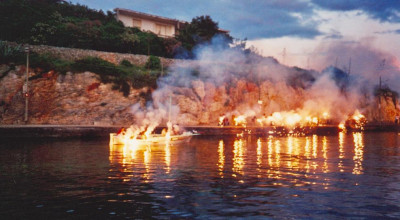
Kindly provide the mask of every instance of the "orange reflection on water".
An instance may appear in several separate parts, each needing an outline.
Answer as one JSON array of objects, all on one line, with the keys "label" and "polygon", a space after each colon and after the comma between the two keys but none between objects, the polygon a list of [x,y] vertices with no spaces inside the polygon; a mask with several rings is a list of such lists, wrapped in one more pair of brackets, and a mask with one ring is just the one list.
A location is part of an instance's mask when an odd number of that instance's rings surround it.
[{"label": "orange reflection on water", "polygon": [[143,179],[144,177],[146,184],[150,178],[150,166],[149,166],[151,159],[151,151],[148,149],[147,148],[144,152],[144,158],[145,172],[143,174]]},{"label": "orange reflection on water", "polygon": [[363,133],[359,132],[355,132],[353,133],[354,147],[354,158],[353,156],[354,165],[353,174],[354,174],[358,175],[363,173],[363,168],[362,166],[364,145],[363,140]]},{"label": "orange reflection on water", "polygon": [[298,168],[299,166],[299,158],[300,152],[302,147],[299,144],[299,138],[290,136],[287,141],[287,153],[289,157],[288,161],[287,162],[287,166],[292,169],[293,168]]},{"label": "orange reflection on water", "polygon": [[322,142],[322,150],[324,161],[322,168],[324,173],[330,172],[329,171],[328,164],[327,147],[327,138],[328,137],[324,136]]},{"label": "orange reflection on water", "polygon": [[[314,159],[316,159],[318,155],[317,156],[318,144],[318,136],[314,134],[312,138],[312,155]],[[314,160],[313,160],[311,165],[313,169],[314,172],[314,174],[318,166],[317,162]]]},{"label": "orange reflection on water", "polygon": [[272,147],[273,145],[273,141],[272,143],[273,138],[274,137],[270,136],[268,138],[268,164],[270,168],[272,165],[272,159],[273,151]]},{"label": "orange reflection on water", "polygon": [[236,177],[236,173],[243,175],[244,159],[244,143],[243,139],[239,139],[234,141],[233,158],[233,166],[232,171],[235,173],[231,174],[235,177]]},{"label": "orange reflection on water", "polygon": [[[124,165],[129,164],[131,160],[134,160],[136,156],[136,153],[138,150],[137,146],[123,145],[109,145],[110,153],[109,158],[110,162],[114,163],[118,163]],[[122,153],[122,157],[120,156]]]},{"label": "orange reflection on water", "polygon": [[169,143],[167,143],[164,149],[165,151],[165,161],[166,167],[165,169],[167,174],[170,173],[171,167],[170,169],[171,159],[171,155]]},{"label": "orange reflection on water", "polygon": [[338,167],[340,171],[340,172],[344,172],[344,170],[343,159],[345,158],[344,145],[344,139],[345,133],[343,132],[339,132],[339,160]]},{"label": "orange reflection on water", "polygon": [[289,138],[288,136],[287,146],[288,144],[287,149],[288,147],[287,153],[289,157],[289,159],[287,161],[287,166],[290,168],[292,168],[292,158],[293,146],[294,148],[293,144],[294,140],[293,142],[293,138],[291,135]]},{"label": "orange reflection on water", "polygon": [[225,163],[224,148],[224,144],[223,140],[221,140],[219,141],[218,150],[218,162],[217,166],[218,164],[219,174],[222,179],[224,177],[224,173],[223,172]]},{"label": "orange reflection on water", "polygon": [[281,144],[279,140],[275,140],[275,167],[279,168],[280,167],[280,163],[281,151],[280,153],[281,148]]},{"label": "orange reflection on water", "polygon": [[310,165],[311,151],[310,147],[311,145],[311,141],[309,137],[306,137],[306,141],[305,145],[304,156],[306,160],[306,164],[305,166],[306,172],[307,174],[310,170]]},{"label": "orange reflection on water", "polygon": [[261,174],[262,158],[262,145],[261,138],[258,138],[257,143],[257,165],[258,175],[259,179],[261,177],[260,172]]}]

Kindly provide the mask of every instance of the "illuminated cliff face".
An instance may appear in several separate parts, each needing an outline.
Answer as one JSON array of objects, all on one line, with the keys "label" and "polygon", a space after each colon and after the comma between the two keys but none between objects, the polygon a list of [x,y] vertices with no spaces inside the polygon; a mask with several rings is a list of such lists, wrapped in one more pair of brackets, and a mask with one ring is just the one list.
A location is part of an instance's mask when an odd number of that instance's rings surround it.
[{"label": "illuminated cliff face", "polygon": [[[288,67],[281,65],[270,58],[266,58],[256,61],[248,61],[246,57],[237,58],[231,54],[233,61],[219,62],[208,60],[201,61],[196,65],[178,65],[171,69],[169,76],[159,81],[159,88],[153,92],[153,103],[148,103],[152,106],[166,106],[165,101],[171,97],[174,111],[173,118],[177,123],[191,125],[203,124],[208,125],[217,125],[223,116],[227,117],[231,125],[279,125],[288,126],[305,125],[338,124],[352,118],[356,114],[365,114],[367,122],[380,120],[393,121],[398,114],[397,97],[391,98],[382,96],[380,100],[373,92],[373,87],[370,82],[357,75],[351,75],[335,67],[328,68],[321,72]],[[235,122],[238,117],[244,118],[245,122]]]},{"label": "illuminated cliff face", "polygon": [[[321,71],[307,70],[281,65],[274,59],[245,54],[240,51],[223,49],[213,46],[198,49],[197,60],[191,61],[178,60],[168,68],[167,75],[159,79],[157,89],[132,90],[128,97],[123,97],[121,93],[112,89],[110,85],[101,83],[94,73],[69,73],[64,76],[56,73],[49,74],[44,78],[35,79],[30,81],[31,92],[29,113],[30,123],[37,124],[132,125],[165,125],[168,120],[181,125],[217,125],[221,117],[225,116],[229,125],[249,126],[256,125],[279,125],[292,126],[303,125],[336,124],[343,123],[358,111],[370,122],[386,121],[394,122],[396,115],[400,115],[397,94],[400,83],[400,73],[397,59],[386,59],[384,69],[380,59],[383,55],[367,49],[352,48],[352,50],[372,55],[359,58],[373,57],[358,65],[354,56],[353,58],[351,74],[336,67],[330,67]],[[20,66],[0,80],[0,119],[2,124],[15,124],[22,123],[24,108],[24,99],[21,94],[24,77],[24,68]],[[382,93],[375,93],[381,77]],[[141,97],[141,93],[151,94],[151,101]]]}]

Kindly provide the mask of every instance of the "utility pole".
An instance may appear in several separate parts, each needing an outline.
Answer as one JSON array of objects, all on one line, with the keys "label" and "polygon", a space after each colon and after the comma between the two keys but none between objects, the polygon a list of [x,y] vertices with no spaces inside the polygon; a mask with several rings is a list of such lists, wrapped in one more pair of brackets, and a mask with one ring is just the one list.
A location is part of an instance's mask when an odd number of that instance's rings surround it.
[{"label": "utility pole", "polygon": [[379,88],[378,97],[379,117],[379,121],[381,125],[382,123],[382,112],[381,107],[382,99],[381,101],[382,93],[382,79],[381,75],[385,65],[386,60],[384,58],[378,68],[378,73],[380,74],[379,79]]},{"label": "utility pole", "polygon": [[350,56],[349,62],[348,71],[348,75],[350,75],[351,69],[351,58]]},{"label": "utility pole", "polygon": [[286,48],[284,48],[282,54],[282,64],[285,65],[286,55]]},{"label": "utility pole", "polygon": [[27,46],[25,47],[25,51],[27,54],[26,71],[25,81],[25,85],[23,87],[23,91],[25,98],[25,115],[24,120],[26,124],[28,121],[28,105],[29,91],[28,87],[29,69],[29,54],[30,50],[29,46]]}]

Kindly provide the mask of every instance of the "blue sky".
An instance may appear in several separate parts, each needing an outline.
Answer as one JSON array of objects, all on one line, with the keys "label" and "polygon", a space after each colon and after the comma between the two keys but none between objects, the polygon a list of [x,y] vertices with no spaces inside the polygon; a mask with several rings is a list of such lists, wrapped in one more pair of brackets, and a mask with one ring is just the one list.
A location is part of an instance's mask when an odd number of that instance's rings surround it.
[{"label": "blue sky", "polygon": [[400,58],[400,53],[394,47],[400,48],[400,20],[400,0],[337,0],[331,1],[323,0],[193,0],[74,0],[70,2],[86,5],[90,8],[99,9],[106,11],[119,7],[181,20],[189,21],[194,17],[202,15],[210,15],[213,20],[218,22],[220,28],[228,30],[234,38],[242,39],[247,38],[248,44],[256,47],[262,55],[279,57],[285,47],[287,54],[286,61],[288,65],[297,65],[304,64],[311,54],[322,45],[333,41],[356,42],[368,42],[373,46],[379,48]]}]

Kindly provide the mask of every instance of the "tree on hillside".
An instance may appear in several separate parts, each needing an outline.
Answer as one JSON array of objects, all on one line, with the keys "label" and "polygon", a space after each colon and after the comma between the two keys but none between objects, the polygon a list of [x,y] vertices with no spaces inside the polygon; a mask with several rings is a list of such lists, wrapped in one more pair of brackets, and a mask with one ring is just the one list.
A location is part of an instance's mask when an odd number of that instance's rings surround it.
[{"label": "tree on hillside", "polygon": [[225,40],[221,43],[228,47],[232,41],[232,37],[228,34],[220,31],[219,28],[218,23],[213,21],[210,16],[206,15],[207,16],[199,16],[192,19],[191,23],[187,24],[184,29],[180,31],[176,39],[181,42],[183,48],[191,52],[196,45],[197,45],[210,43],[213,38],[217,35],[223,35]]}]

